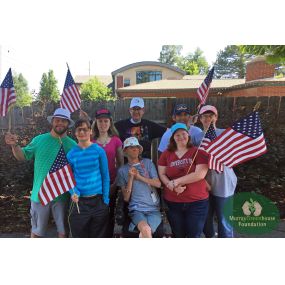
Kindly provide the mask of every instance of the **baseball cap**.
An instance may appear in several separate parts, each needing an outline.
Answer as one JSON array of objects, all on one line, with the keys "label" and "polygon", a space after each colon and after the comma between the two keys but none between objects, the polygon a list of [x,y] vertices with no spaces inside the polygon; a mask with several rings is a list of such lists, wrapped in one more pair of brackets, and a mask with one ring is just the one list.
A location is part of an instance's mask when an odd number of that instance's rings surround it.
[{"label": "baseball cap", "polygon": [[186,114],[190,114],[190,110],[187,106],[186,104],[177,104],[174,109],[173,111],[173,115],[178,115],[182,113],[183,112],[188,113]]},{"label": "baseball cap", "polygon": [[143,148],[139,143],[138,139],[135,137],[130,137],[126,139],[123,144],[123,149],[124,149],[131,146],[137,146],[139,147],[141,152],[143,151]]},{"label": "baseball cap", "polygon": [[202,107],[199,112],[200,115],[206,112],[210,112],[208,111],[215,113],[213,114],[218,115],[218,111],[217,111],[216,107],[215,107],[211,105],[206,105]]},{"label": "baseball cap", "polygon": [[171,130],[172,136],[177,130],[182,129],[188,132],[187,126],[185,124],[181,123],[178,123],[174,124],[171,128]]},{"label": "baseball cap", "polygon": [[144,100],[142,98],[138,97],[132,99],[130,104],[130,108],[137,107],[144,108]]},{"label": "baseball cap", "polygon": [[56,118],[60,118],[65,119],[69,121],[69,127],[72,127],[74,125],[74,121],[70,118],[70,114],[69,110],[62,108],[58,108],[53,112],[55,113],[51,116],[48,116],[47,119],[50,124],[52,120],[52,119],[56,117]]},{"label": "baseball cap", "polygon": [[111,112],[107,109],[100,109],[96,111],[95,116],[96,119],[104,117],[109,118],[111,118]]}]

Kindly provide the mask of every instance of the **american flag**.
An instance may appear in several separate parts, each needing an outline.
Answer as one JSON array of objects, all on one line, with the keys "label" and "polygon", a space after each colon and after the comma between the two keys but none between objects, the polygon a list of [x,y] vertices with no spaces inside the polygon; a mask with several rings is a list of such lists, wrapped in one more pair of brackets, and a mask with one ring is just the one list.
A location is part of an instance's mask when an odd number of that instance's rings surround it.
[{"label": "american flag", "polygon": [[60,103],[60,107],[63,108],[67,109],[72,113],[77,110],[80,109],[81,100],[79,91],[76,85],[69,69],[68,69],[64,87],[63,93],[61,97]]},{"label": "american flag", "polygon": [[40,201],[42,205],[46,205],[54,199],[60,195],[68,191],[74,187],[76,183],[73,175],[71,167],[68,163],[62,144],[53,164],[40,189],[38,196]]},{"label": "american flag", "polygon": [[16,102],[16,95],[14,86],[13,81],[12,75],[11,68],[10,68],[5,77],[0,87],[0,117],[5,117],[7,114],[9,106]]},{"label": "american flag", "polygon": [[205,104],[209,91],[213,76],[214,72],[214,66],[208,73],[205,79],[200,86],[197,91],[197,93],[200,103],[200,105]]},{"label": "american flag", "polygon": [[215,130],[213,126],[213,123],[211,123],[204,137],[201,142],[200,147],[201,149],[205,149],[211,141],[212,141],[217,137],[216,134]]},{"label": "american flag", "polygon": [[264,154],[267,150],[263,133],[259,116],[257,112],[253,112],[246,117],[234,123],[231,127],[227,129],[220,135],[209,144],[205,147],[205,151],[211,154],[209,165],[209,169],[214,169],[218,171],[222,171],[223,166],[221,165],[223,164],[231,168],[246,161],[250,160]]},{"label": "american flag", "polygon": [[[217,137],[213,123],[211,123],[204,137],[201,142],[200,147],[201,149],[206,150],[207,146],[215,139],[217,138]],[[210,153],[209,164],[209,169],[213,169],[212,166],[212,162],[211,164],[212,159],[213,159],[211,154]],[[215,169],[219,172],[222,172],[223,170],[223,165],[222,163],[219,167],[219,169]]]}]

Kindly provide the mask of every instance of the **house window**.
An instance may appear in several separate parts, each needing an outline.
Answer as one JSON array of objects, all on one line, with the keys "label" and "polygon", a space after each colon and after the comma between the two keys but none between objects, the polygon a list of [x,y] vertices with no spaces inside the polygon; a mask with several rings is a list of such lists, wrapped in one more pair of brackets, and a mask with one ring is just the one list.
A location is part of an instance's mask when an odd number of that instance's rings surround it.
[{"label": "house window", "polygon": [[136,84],[142,83],[146,82],[157,81],[162,79],[162,72],[160,71],[139,71],[137,72],[136,73]]},{"label": "house window", "polygon": [[124,87],[126,87],[130,86],[130,79],[124,79]]}]

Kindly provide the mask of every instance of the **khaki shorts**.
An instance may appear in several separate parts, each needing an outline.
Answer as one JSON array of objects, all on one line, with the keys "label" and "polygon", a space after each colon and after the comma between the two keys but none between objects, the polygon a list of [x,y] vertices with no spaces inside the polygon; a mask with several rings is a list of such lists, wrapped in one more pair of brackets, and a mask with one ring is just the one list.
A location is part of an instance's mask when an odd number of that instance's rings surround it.
[{"label": "khaki shorts", "polygon": [[58,234],[64,234],[66,233],[65,228],[65,218],[67,205],[67,201],[59,201],[55,202],[53,201],[48,204],[45,206],[41,205],[41,203],[38,203],[31,201],[31,207],[30,211],[31,219],[31,223],[32,227],[31,232],[36,235],[41,237],[45,236],[48,224],[49,216],[50,218],[50,212],[52,212],[52,215],[56,225]]}]

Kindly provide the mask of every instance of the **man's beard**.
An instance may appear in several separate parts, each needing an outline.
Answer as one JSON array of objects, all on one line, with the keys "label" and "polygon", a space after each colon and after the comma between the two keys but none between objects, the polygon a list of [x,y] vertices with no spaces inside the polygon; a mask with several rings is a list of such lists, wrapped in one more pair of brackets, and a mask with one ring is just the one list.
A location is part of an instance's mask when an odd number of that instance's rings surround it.
[{"label": "man's beard", "polygon": [[63,136],[64,132],[65,134],[68,128],[63,128],[62,130],[58,130],[55,128],[53,128],[53,130],[56,134],[61,136],[62,134]]}]

